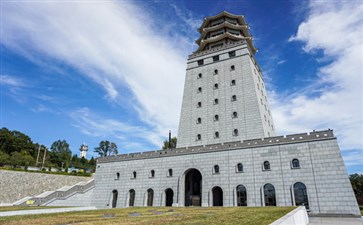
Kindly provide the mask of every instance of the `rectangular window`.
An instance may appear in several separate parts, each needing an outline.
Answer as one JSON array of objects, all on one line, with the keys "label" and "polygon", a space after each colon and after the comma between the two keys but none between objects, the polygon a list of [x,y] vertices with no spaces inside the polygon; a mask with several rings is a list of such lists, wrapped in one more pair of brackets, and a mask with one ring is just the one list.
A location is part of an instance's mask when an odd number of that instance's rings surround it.
[{"label": "rectangular window", "polygon": [[219,61],[219,55],[215,56],[213,56],[213,62]]},{"label": "rectangular window", "polygon": [[230,57],[235,57],[236,55],[235,51],[231,51],[230,53],[229,51],[229,57],[232,58]]},{"label": "rectangular window", "polygon": [[204,64],[204,60],[202,59],[197,61],[198,65],[199,66]]}]

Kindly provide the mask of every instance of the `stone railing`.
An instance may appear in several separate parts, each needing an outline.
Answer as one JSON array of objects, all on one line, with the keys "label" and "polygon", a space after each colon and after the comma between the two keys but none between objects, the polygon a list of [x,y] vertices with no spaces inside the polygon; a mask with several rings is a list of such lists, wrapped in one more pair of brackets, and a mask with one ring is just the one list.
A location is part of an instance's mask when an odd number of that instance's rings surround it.
[{"label": "stone railing", "polygon": [[[190,55],[189,56],[188,58],[189,60],[195,58],[212,53],[218,51],[223,50],[234,47],[238,46],[239,45],[246,44],[248,43],[244,40],[240,40],[242,41],[231,42],[227,44],[222,45],[224,46],[214,48],[199,52],[196,52]],[[250,47],[247,44],[248,48]],[[251,49],[250,51],[252,52]]]},{"label": "stone railing", "polygon": [[183,148],[169,149],[153,151],[142,152],[126,154],[122,154],[114,156],[110,156],[102,158],[97,158],[97,163],[107,163],[112,162],[132,160],[152,158],[174,156],[179,155],[194,154],[221,151],[239,149],[259,147],[288,144],[319,140],[331,139],[335,138],[332,130],[329,130],[322,131],[314,131],[310,133],[305,133],[282,136],[271,137],[267,138],[255,139],[240,141],[223,143],[217,144],[196,146]]},{"label": "stone railing", "polygon": [[33,206],[46,205],[53,201],[57,199],[65,199],[77,193],[81,193],[85,192],[94,187],[94,179],[91,180],[86,182],[81,182],[75,185],[71,186],[66,186],[59,189],[55,191],[48,191],[34,197],[27,197],[14,203],[14,205],[26,205]]}]

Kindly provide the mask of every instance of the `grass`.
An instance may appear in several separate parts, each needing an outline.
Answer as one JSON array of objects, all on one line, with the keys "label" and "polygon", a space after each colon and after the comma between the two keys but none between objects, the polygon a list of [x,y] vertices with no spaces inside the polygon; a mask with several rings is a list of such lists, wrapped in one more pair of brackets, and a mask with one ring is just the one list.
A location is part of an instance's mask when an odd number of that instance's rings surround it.
[{"label": "grass", "polygon": [[38,209],[55,208],[65,208],[67,207],[55,206],[1,206],[0,208],[0,212],[12,211],[25,210],[34,210]]},{"label": "grass", "polygon": [[209,208],[199,207],[194,208],[190,207],[171,208],[169,207],[131,207],[133,208],[111,209],[63,213],[36,215],[31,215],[4,217],[0,217],[0,224],[13,225],[25,225],[34,224],[38,225],[59,224],[90,224],[94,225],[109,224],[136,225],[157,225],[161,224],[170,225],[208,225],[212,224],[225,225],[265,225],[269,224],[291,211],[295,207],[213,207]]}]

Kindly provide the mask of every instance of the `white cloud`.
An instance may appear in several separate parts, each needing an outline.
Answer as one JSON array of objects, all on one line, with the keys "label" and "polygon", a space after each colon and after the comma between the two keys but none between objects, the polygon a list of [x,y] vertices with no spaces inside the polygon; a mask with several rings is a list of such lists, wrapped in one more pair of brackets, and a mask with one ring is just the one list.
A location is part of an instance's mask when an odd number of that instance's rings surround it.
[{"label": "white cloud", "polygon": [[0,84],[5,86],[5,85],[10,87],[13,88],[19,88],[24,87],[26,86],[24,82],[18,78],[14,77],[15,76],[4,75],[0,75]]},{"label": "white cloud", "polygon": [[[16,2],[12,1],[2,3],[2,44],[12,51],[16,52],[41,65],[49,61],[55,61],[73,67],[102,87],[105,91],[108,100],[121,104],[123,96],[118,90],[121,86],[130,88],[136,99],[132,104],[139,114],[140,118],[155,127],[155,135],[159,137],[170,129],[176,131],[178,125],[185,73],[186,62],[184,49],[180,46],[178,36],[169,39],[159,32],[161,24],[153,25],[152,20],[147,13],[127,1],[87,2]],[[179,40],[183,42],[183,37]]]},{"label": "white cloud", "polygon": [[272,92],[272,105],[275,122],[278,130],[282,133],[292,133],[305,131],[331,128],[335,130],[335,134],[338,136],[341,147],[347,149],[363,149],[363,66],[363,45],[362,41],[363,27],[363,3],[358,1],[354,2],[342,1],[321,2],[311,1],[308,18],[299,26],[297,34],[291,37],[289,41],[300,41],[304,43],[303,50],[309,54],[313,54],[318,50],[322,50],[325,64],[320,67],[318,72],[317,79],[301,93],[297,93],[291,96],[282,96]]}]

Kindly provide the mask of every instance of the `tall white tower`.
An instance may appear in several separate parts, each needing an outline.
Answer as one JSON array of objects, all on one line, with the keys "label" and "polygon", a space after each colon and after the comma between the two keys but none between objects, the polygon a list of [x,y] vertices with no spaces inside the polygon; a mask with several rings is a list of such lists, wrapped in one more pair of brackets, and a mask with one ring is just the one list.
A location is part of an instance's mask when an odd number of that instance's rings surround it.
[{"label": "tall white tower", "polygon": [[86,157],[86,156],[88,149],[88,144],[87,146],[84,142],[80,147],[80,158],[84,157],[85,159]]},{"label": "tall white tower", "polygon": [[243,16],[235,15],[224,11],[216,16],[206,17],[198,30],[201,35],[197,41],[198,49],[188,57],[185,85],[179,127],[177,147],[184,147],[220,143],[275,136],[274,124],[270,111],[264,82],[260,68],[254,56],[257,50],[253,45],[252,38],[249,32],[249,28]]}]

